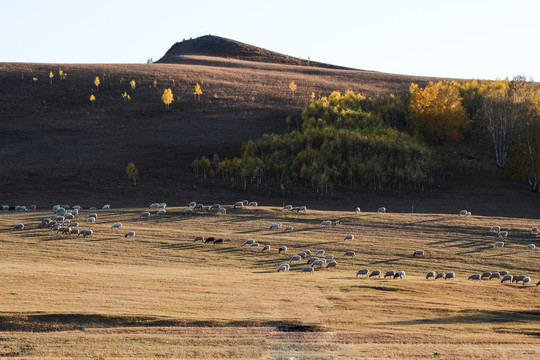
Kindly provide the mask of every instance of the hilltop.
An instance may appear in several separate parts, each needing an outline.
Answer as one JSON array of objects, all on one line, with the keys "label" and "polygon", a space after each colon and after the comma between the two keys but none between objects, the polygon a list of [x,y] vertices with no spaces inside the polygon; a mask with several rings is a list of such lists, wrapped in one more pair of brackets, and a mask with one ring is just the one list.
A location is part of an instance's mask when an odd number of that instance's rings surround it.
[{"label": "hilltop", "polygon": [[[448,162],[454,164],[442,187],[431,192],[378,194],[337,192],[331,197],[321,197],[309,189],[285,189],[284,193],[270,189],[251,189],[247,192],[237,191],[225,185],[202,185],[195,180],[191,165],[194,159],[217,153],[221,156],[234,156],[240,152],[242,144],[265,133],[282,133],[286,131],[285,117],[299,112],[310,100],[310,95],[325,96],[336,90],[343,92],[350,90],[371,97],[393,94],[405,96],[412,81],[422,85],[438,79],[340,68],[332,65],[286,63],[287,56],[229,40],[211,36],[176,43],[157,64],[40,64],[0,63],[0,112],[3,124],[0,130],[0,190],[1,202],[13,205],[34,203],[47,207],[55,203],[78,203],[88,206],[110,203],[114,206],[138,206],[158,201],[182,205],[194,200],[205,203],[234,201],[247,198],[271,205],[280,205],[283,201],[304,203],[311,207],[330,207],[341,209],[387,205],[390,211],[410,211],[413,204],[416,211],[454,211],[463,208],[497,215],[529,213],[536,205],[526,187],[506,180],[485,159],[484,149],[448,151]],[[136,188],[125,174],[125,166],[133,161],[141,174]],[[167,112],[160,98],[165,88],[172,88],[175,99]],[[192,93],[196,83],[200,83],[203,93],[200,101],[196,101]],[[293,79],[299,88],[293,95],[287,86]],[[59,69],[68,74],[64,80],[59,80]],[[102,80],[98,90],[94,84],[96,75]],[[120,95],[125,92],[130,95],[131,101],[125,101]],[[91,94],[97,96],[94,104],[88,100]],[[131,89],[130,80],[136,81],[136,89]],[[49,72],[55,76],[50,82]]]}]

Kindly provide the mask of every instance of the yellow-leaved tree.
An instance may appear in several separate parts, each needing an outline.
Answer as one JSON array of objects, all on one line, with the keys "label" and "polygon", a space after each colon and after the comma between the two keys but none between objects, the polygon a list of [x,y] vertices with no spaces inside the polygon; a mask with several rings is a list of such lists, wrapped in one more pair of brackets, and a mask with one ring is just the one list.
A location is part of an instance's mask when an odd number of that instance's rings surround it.
[{"label": "yellow-leaved tree", "polygon": [[294,92],[296,91],[297,87],[297,86],[294,81],[294,80],[290,82],[289,87],[289,88],[293,94],[294,97]]},{"label": "yellow-leaved tree", "polygon": [[89,99],[93,104],[95,102],[96,98],[93,94],[89,96],[91,97]]},{"label": "yellow-leaved tree", "polygon": [[173,94],[171,89],[169,88],[167,89],[165,89],[163,94],[162,96],[162,100],[165,105],[167,110],[169,109],[169,106],[174,100]]},{"label": "yellow-leaved tree", "polygon": [[193,93],[196,99],[199,100],[200,100],[200,96],[202,93],[202,91],[200,85],[197,83],[195,86],[194,91]]},{"label": "yellow-leaved tree", "polygon": [[97,75],[94,81],[94,83],[96,87],[97,91],[99,91],[100,80],[98,76]]},{"label": "yellow-leaved tree", "polygon": [[139,178],[139,174],[138,170],[133,162],[130,162],[125,169],[127,177],[133,180],[134,186],[136,186],[138,178]]},{"label": "yellow-leaved tree", "polygon": [[54,76],[53,72],[51,71],[50,71],[49,75],[50,81],[51,86],[52,84],[52,80]]},{"label": "yellow-leaved tree", "polygon": [[130,84],[132,89],[134,90],[136,87],[136,82],[133,80],[131,80]]},{"label": "yellow-leaved tree", "polygon": [[413,130],[420,132],[428,140],[439,143],[447,141],[454,142],[460,140],[468,128],[470,120],[464,107],[462,101],[458,88],[455,84],[440,81],[436,83],[431,82],[423,89],[416,84],[412,83],[410,87],[409,120],[409,127]]}]

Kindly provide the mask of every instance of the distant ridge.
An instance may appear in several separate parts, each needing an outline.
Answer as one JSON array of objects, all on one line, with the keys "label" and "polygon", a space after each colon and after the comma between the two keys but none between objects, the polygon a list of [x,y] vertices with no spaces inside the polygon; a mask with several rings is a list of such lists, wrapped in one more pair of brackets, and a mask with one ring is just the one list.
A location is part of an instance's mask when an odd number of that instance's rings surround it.
[{"label": "distant ridge", "polygon": [[[222,37],[211,35],[207,35],[194,39],[184,40],[173,45],[157,63],[167,63],[171,64],[178,63],[184,63],[181,56],[188,55],[197,55],[218,57],[266,63],[284,64],[308,66],[308,60],[292,57],[268,50]],[[309,61],[309,66],[314,67],[334,69],[351,69],[345,67]]]}]

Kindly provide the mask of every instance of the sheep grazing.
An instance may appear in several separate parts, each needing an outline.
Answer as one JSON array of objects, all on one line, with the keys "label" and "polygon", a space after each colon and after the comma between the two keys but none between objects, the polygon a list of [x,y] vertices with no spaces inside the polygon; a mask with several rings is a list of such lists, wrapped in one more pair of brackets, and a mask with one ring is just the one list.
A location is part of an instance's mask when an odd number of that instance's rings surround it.
[{"label": "sheep grazing", "polygon": [[531,282],[531,278],[529,277],[525,277],[522,281],[522,285],[524,285],[524,286],[529,283]]},{"label": "sheep grazing", "polygon": [[488,278],[488,279],[492,276],[492,272],[488,271],[484,272],[483,273],[481,276],[482,281],[484,278]]},{"label": "sheep grazing", "polygon": [[212,242],[216,239],[213,237],[209,237],[203,241],[205,245],[206,244],[209,243],[214,243]]},{"label": "sheep grazing", "polygon": [[88,215],[88,217],[92,217],[96,219],[97,221],[98,217],[97,213],[92,213]]},{"label": "sheep grazing", "polygon": [[528,244],[526,247],[526,250],[530,251],[535,250],[536,246],[535,245],[531,243],[532,244]]},{"label": "sheep grazing", "polygon": [[84,239],[85,238],[88,236],[92,236],[93,234],[93,230],[92,230],[87,229],[83,230],[79,232],[79,236],[82,235]]},{"label": "sheep grazing", "polygon": [[415,250],[413,254],[413,256],[420,256],[424,257],[424,250]]},{"label": "sheep grazing", "polygon": [[[156,213],[157,217],[158,216],[166,214],[167,210],[166,212],[166,209],[159,209]],[[191,210],[190,208],[189,210]]]},{"label": "sheep grazing", "polygon": [[334,225],[336,226],[344,224],[343,223],[343,221],[339,220],[336,220]]},{"label": "sheep grazing", "polygon": [[291,226],[287,226],[284,230],[284,232],[291,232],[293,231],[293,227]]},{"label": "sheep grazing", "polygon": [[58,229],[57,233],[65,234],[69,234],[71,230],[71,228],[67,227],[62,227]]},{"label": "sheep grazing", "polygon": [[344,237],[344,241],[349,240],[354,240],[354,235],[352,234],[348,234]]},{"label": "sheep grazing", "polygon": [[295,207],[291,210],[294,211],[296,211],[298,214],[300,211],[305,212],[307,211],[307,207],[305,206],[298,206],[300,207]]},{"label": "sheep grazing", "polygon": [[334,259],[334,255],[329,254],[325,256],[324,259],[328,260],[332,260]]},{"label": "sheep grazing", "polygon": [[429,271],[426,276],[426,279],[429,280],[430,278],[434,278],[435,280],[435,275],[436,275],[435,271]]},{"label": "sheep grazing", "polygon": [[310,257],[307,262],[307,264],[311,264],[315,261],[320,259],[317,257]]},{"label": "sheep grazing", "polygon": [[533,235],[538,233],[538,227],[532,227],[531,230],[531,232]]},{"label": "sheep grazing", "polygon": [[508,271],[504,270],[503,271],[499,271],[499,274],[502,276],[508,275],[509,273]]},{"label": "sheep grazing", "polygon": [[344,258],[345,256],[349,256],[353,258],[356,256],[354,255],[356,255],[354,251],[347,251],[343,254]]},{"label": "sheep grazing", "polygon": [[374,270],[374,272],[373,270],[369,276],[369,278],[374,277],[376,276],[380,278],[381,272],[380,270]]},{"label": "sheep grazing", "polygon": [[358,207],[354,210],[355,214],[359,214],[361,211],[362,210]]},{"label": "sheep grazing", "polygon": [[323,249],[319,249],[316,253],[316,255],[323,255],[325,254],[325,250]]},{"label": "sheep grazing", "polygon": [[109,210],[111,209],[111,205],[109,204],[107,204],[103,206],[102,209],[105,210]]},{"label": "sheep grazing", "polygon": [[218,215],[226,215],[226,208],[222,208],[222,207],[218,209],[217,212]]},{"label": "sheep grazing", "polygon": [[297,255],[301,257],[302,259],[306,259],[306,258],[308,254],[304,251],[302,251],[297,254]]},{"label": "sheep grazing", "polygon": [[29,205],[28,208],[29,211],[36,211],[37,207],[36,205]]},{"label": "sheep grazing", "polygon": [[333,223],[329,220],[324,220],[326,221],[322,221],[319,226],[321,228],[330,226]]},{"label": "sheep grazing", "polygon": [[[193,209],[189,208],[187,208],[183,210],[183,214],[187,216],[192,215],[193,213]],[[163,208],[162,210],[164,210]]]},{"label": "sheep grazing", "polygon": [[271,230],[278,229],[282,227],[282,224],[278,222],[279,223],[272,223],[269,228],[269,230]]},{"label": "sheep grazing", "polygon": [[499,237],[506,237],[508,236],[508,232],[506,231],[500,231],[498,234]]},{"label": "sheep grazing", "polygon": [[141,215],[140,213],[139,218],[144,219],[149,219],[150,217],[150,212],[141,212]]},{"label": "sheep grazing", "polygon": [[259,244],[255,242],[255,243],[250,244],[250,248],[258,248],[260,245]]},{"label": "sheep grazing", "polygon": [[386,213],[387,211],[388,210],[384,207],[380,207],[379,209],[378,207],[377,213]]},{"label": "sheep grazing", "polygon": [[299,261],[303,258],[299,255],[295,255],[292,257],[291,258],[289,263],[296,262],[294,261]]},{"label": "sheep grazing", "polygon": [[369,272],[369,269],[365,268],[366,269],[359,269],[356,274],[356,277],[362,276],[366,276]]},{"label": "sheep grazing", "polygon": [[204,236],[200,235],[195,237],[193,242],[204,241],[205,237],[204,239]]},{"label": "sheep grazing", "polygon": [[290,265],[285,263],[283,264],[282,264],[278,267],[277,271],[279,272],[283,272],[291,270],[290,269]]},{"label": "sheep grazing", "polygon": [[458,216],[466,216],[468,212],[467,210],[461,210],[458,214]]},{"label": "sheep grazing", "polygon": [[135,232],[133,231],[129,231],[125,233],[125,238],[129,238],[128,237],[130,238],[135,236]]},{"label": "sheep grazing", "polygon": [[61,226],[60,224],[56,224],[52,226],[50,231],[52,232],[53,231],[58,231],[58,230]]},{"label": "sheep grazing", "polygon": [[323,259],[320,259],[316,260],[311,263],[312,267],[316,267],[314,266],[320,267],[324,266],[324,265],[326,262],[327,261]]},{"label": "sheep grazing", "polygon": [[71,235],[79,235],[80,231],[79,229],[75,228],[74,228],[70,230],[69,233]]},{"label": "sheep grazing", "polygon": [[474,275],[470,275],[468,278],[468,280],[481,280],[481,275],[479,274],[472,274]]},{"label": "sheep grazing", "polygon": [[312,273],[316,270],[312,267],[306,267],[302,269],[301,272],[305,273],[314,274]]},{"label": "sheep grazing", "polygon": [[246,245],[250,245],[254,243],[256,241],[253,239],[249,239],[247,240],[243,243],[244,247]]},{"label": "sheep grazing", "polygon": [[240,207],[240,208],[244,206],[244,203],[242,201],[238,201],[240,202],[236,202],[234,205],[234,208]]},{"label": "sheep grazing", "polygon": [[215,239],[213,242],[214,245],[218,244],[222,244],[224,243],[224,239],[220,238],[219,239]]},{"label": "sheep grazing", "polygon": [[258,203],[254,201],[248,203],[248,207],[257,207],[258,205]]},{"label": "sheep grazing", "polygon": [[539,280],[536,284],[536,286],[540,286],[540,282]]},{"label": "sheep grazing", "polygon": [[193,207],[194,208],[195,207],[197,203],[193,201],[189,203],[188,206],[189,208]]},{"label": "sheep grazing", "polygon": [[92,217],[88,217],[86,220],[86,221],[87,224],[91,223],[95,223],[96,222],[96,218]]},{"label": "sheep grazing", "polygon": [[504,275],[501,280],[501,283],[504,283],[506,281],[512,281],[513,276],[509,274],[505,275]]},{"label": "sheep grazing", "polygon": [[384,276],[385,280],[388,277],[392,277],[392,279],[395,275],[397,273],[393,270],[389,270],[391,271],[387,271]]},{"label": "sheep grazing", "polygon": [[270,245],[265,245],[262,250],[262,252],[266,251],[270,251],[271,247]]},{"label": "sheep grazing", "polygon": [[446,273],[445,277],[444,275],[444,280],[452,279],[453,281],[455,278],[455,273],[453,272],[448,272],[450,273]]},{"label": "sheep grazing", "polygon": [[302,250],[306,255],[310,256],[311,254],[311,250],[305,249],[307,250]]},{"label": "sheep grazing", "polygon": [[285,205],[282,210],[283,211],[292,211],[293,207],[292,205]]},{"label": "sheep grazing", "polygon": [[526,278],[526,276],[524,275],[515,275],[514,277],[513,275],[511,282],[514,283],[521,282],[522,280]]},{"label": "sheep grazing", "polygon": [[489,278],[489,280],[491,280],[495,278],[500,279],[501,275],[499,272],[495,272],[491,274]]},{"label": "sheep grazing", "polygon": [[285,246],[280,246],[278,250],[278,253],[285,252],[287,252],[287,247]]},{"label": "sheep grazing", "polygon": [[504,247],[504,242],[500,241],[497,242],[496,241],[493,245],[493,249],[494,248],[500,247],[500,248]]},{"label": "sheep grazing", "polygon": [[335,260],[331,260],[333,261],[328,262],[326,268],[329,269],[333,269],[337,268],[338,264]]},{"label": "sheep grazing", "polygon": [[394,278],[395,280],[398,276],[401,279],[405,278],[405,271],[401,271],[397,272],[394,276]]},{"label": "sheep grazing", "polygon": [[194,208],[194,210],[203,210],[204,206],[202,203],[197,203]]},{"label": "sheep grazing", "polygon": [[493,226],[490,228],[490,232],[498,234],[500,231],[500,226],[495,226],[497,225]]},{"label": "sheep grazing", "polygon": [[13,228],[13,230],[23,230],[25,226],[24,224],[16,224]]},{"label": "sheep grazing", "polygon": [[213,204],[210,209],[213,210],[219,210],[217,209],[221,208],[220,204]]},{"label": "sheep grazing", "polygon": [[123,228],[122,227],[122,223],[117,222],[119,223],[114,223],[111,227],[112,230],[117,229]]},{"label": "sheep grazing", "polygon": [[2,205],[2,211],[8,211],[9,209],[9,205]]},{"label": "sheep grazing", "polygon": [[444,272],[440,272],[436,274],[435,279],[443,278],[444,279],[446,274]]}]

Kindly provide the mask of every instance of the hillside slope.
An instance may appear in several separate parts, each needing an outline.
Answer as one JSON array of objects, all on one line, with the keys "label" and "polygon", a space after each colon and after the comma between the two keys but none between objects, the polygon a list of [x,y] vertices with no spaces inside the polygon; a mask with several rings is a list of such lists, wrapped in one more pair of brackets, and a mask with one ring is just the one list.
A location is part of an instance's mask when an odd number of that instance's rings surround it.
[{"label": "hillside slope", "polygon": [[[365,71],[340,69],[244,60],[232,58],[228,52],[226,57],[191,54],[182,55],[182,62],[177,64],[111,65],[42,64],[0,63],[0,113],[3,117],[0,132],[0,201],[11,205],[36,203],[40,206],[48,206],[53,203],[80,203],[85,206],[111,203],[115,206],[129,206],[161,201],[182,205],[194,199],[205,203],[232,201],[241,198],[255,198],[278,204],[284,201],[282,192],[265,191],[237,192],[224,186],[201,186],[195,182],[191,164],[194,159],[206,155],[232,156],[238,153],[242,144],[265,133],[280,133],[286,131],[285,116],[302,109],[309,101],[312,92],[319,96],[326,95],[335,90],[343,92],[350,89],[368,96],[406,94],[411,82],[424,84],[433,79]],[[475,193],[487,198],[485,211],[499,211],[498,201],[519,201],[516,211],[527,211],[530,194],[526,190],[510,191],[514,186],[494,173],[488,176],[471,161],[465,160],[463,166],[438,193],[373,195],[336,193],[331,200],[325,199],[323,205],[345,208],[354,204],[393,204],[392,211],[408,211],[413,203],[426,202],[418,210],[451,209],[464,206]],[[309,190],[286,189],[286,201],[300,201],[314,207],[321,203],[321,198]],[[135,188],[125,174],[125,166],[133,161],[141,174],[139,182]],[[165,88],[172,88],[175,100],[167,112],[160,97]],[[192,93],[196,83],[200,83],[203,93],[200,101],[196,101]],[[293,79],[299,88],[293,94],[288,86]],[[61,69],[69,75],[61,81],[57,72]],[[131,101],[125,101],[120,95],[125,92],[130,95]],[[93,83],[96,76],[100,78],[99,90]],[[455,154],[455,161],[461,165],[461,154]],[[136,81],[136,89],[131,89],[130,80]],[[96,102],[90,103],[89,96],[95,94]],[[446,198],[444,207],[437,195]],[[50,82],[49,72],[55,75]],[[456,188],[463,195],[455,195]],[[505,189],[501,198],[501,186]]]}]

